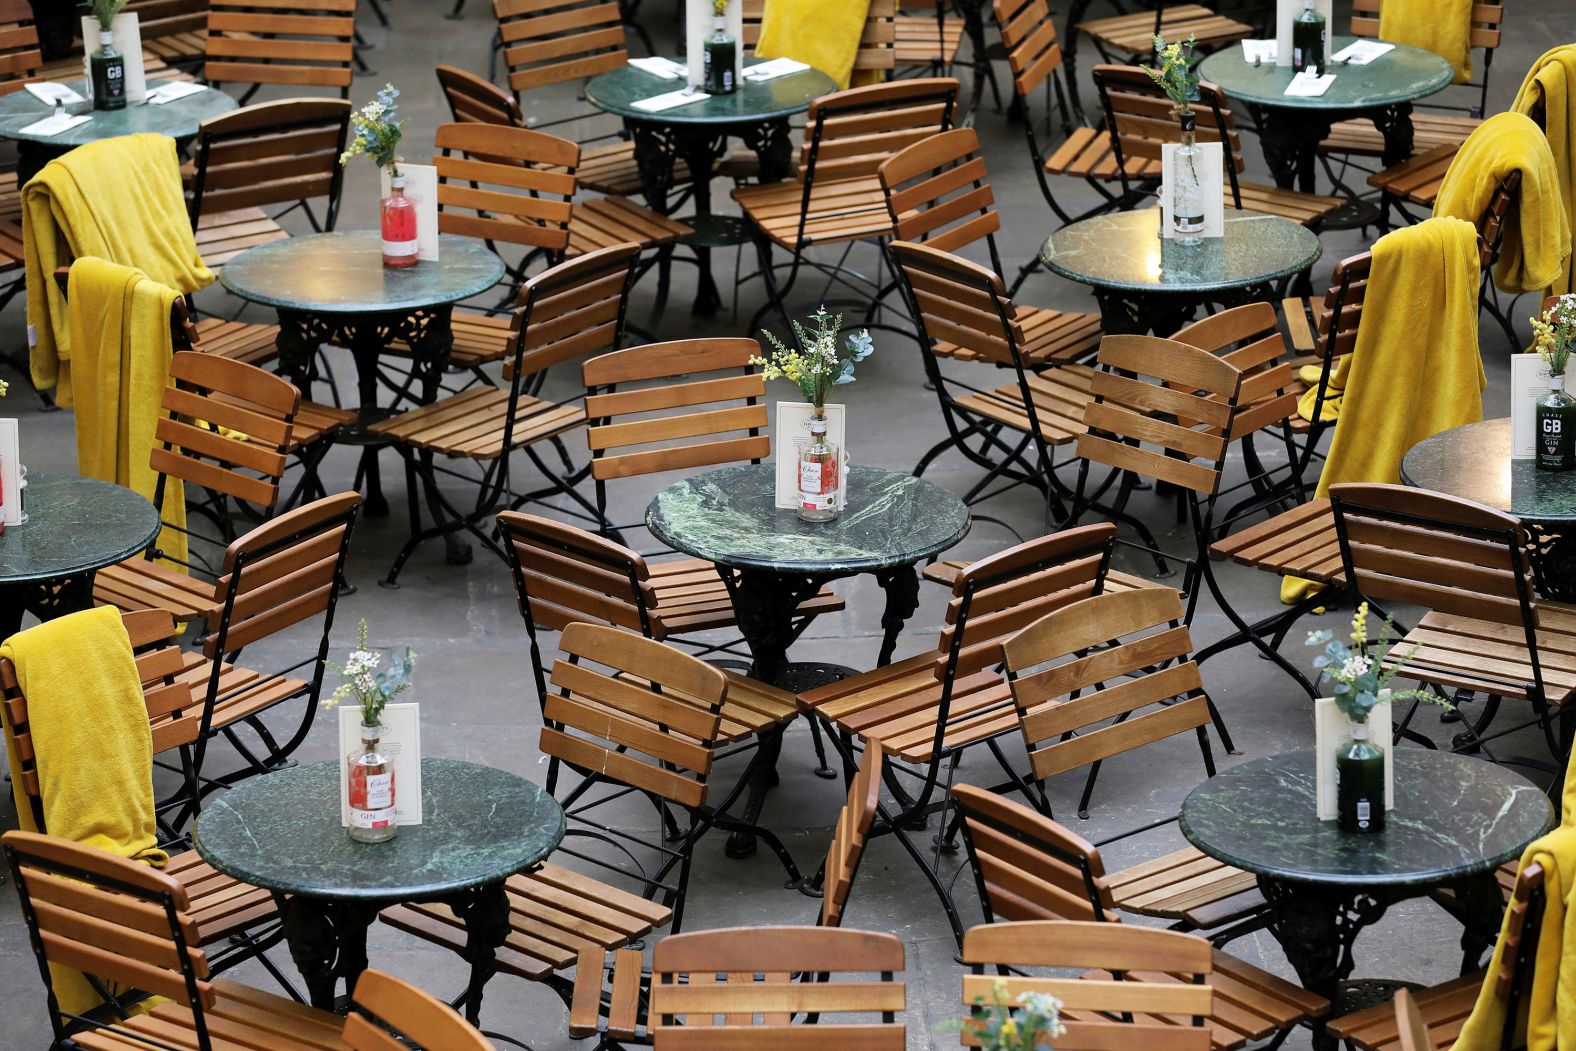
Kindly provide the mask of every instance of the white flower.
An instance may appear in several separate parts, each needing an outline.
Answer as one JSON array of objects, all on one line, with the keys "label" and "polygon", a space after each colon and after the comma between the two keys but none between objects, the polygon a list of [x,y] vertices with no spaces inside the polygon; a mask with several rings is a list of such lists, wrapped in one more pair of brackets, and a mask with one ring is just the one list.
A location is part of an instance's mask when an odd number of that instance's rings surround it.
[{"label": "white flower", "polygon": [[1372,661],[1369,657],[1362,655],[1352,655],[1343,662],[1339,674],[1340,678],[1347,681],[1354,681],[1369,672],[1372,666]]}]

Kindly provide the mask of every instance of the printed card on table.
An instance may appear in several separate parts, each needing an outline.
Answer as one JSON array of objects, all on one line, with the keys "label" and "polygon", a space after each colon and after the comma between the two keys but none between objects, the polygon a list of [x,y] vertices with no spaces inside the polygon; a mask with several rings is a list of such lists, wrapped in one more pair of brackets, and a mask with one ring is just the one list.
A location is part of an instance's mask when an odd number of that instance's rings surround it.
[{"label": "printed card on table", "polygon": [[22,476],[19,455],[18,422],[15,418],[0,419],[0,517],[6,526],[15,526],[23,524]]},{"label": "printed card on table", "polygon": [[[1201,237],[1215,238],[1224,237],[1224,165],[1222,144],[1218,143],[1198,143],[1197,148],[1200,152],[1198,167],[1204,206],[1204,228]],[[1172,238],[1176,236],[1172,228],[1172,190],[1175,144],[1164,144],[1162,148],[1162,184],[1160,194],[1162,216],[1161,225],[1161,237]]]},{"label": "printed card on table", "polygon": [[[379,743],[379,750],[393,759],[397,825],[420,825],[423,820],[419,703],[390,703],[385,707],[382,719],[384,734]],[[361,707],[352,701],[340,705],[336,710],[339,720],[340,809],[342,827],[350,827],[350,813],[348,793],[349,756],[361,750]]]},{"label": "printed card on table", "polygon": [[[688,70],[688,84],[702,85],[704,77],[704,41],[713,31],[715,9],[711,0],[686,0],[686,54]],[[734,79],[735,84],[741,84],[744,56],[742,0],[729,0],[724,17],[726,30],[736,43]]]},{"label": "printed card on table", "polygon": [[[440,243],[438,213],[438,174],[435,166],[402,162],[400,169],[406,180],[405,194],[417,204],[417,225],[418,259],[422,261],[438,261]],[[380,199],[388,197],[391,191],[388,169],[380,168],[381,186]]]},{"label": "printed card on table", "polygon": [[[1511,356],[1511,399],[1512,459],[1532,459],[1536,457],[1536,406],[1552,389],[1549,367],[1537,353],[1519,353]],[[1576,397],[1576,370],[1568,370],[1565,379],[1565,391]]]},{"label": "printed card on table", "polygon": [[[809,426],[814,409],[809,403],[800,401],[790,402],[778,401],[776,405],[776,434],[772,445],[776,452],[775,475],[775,506],[780,509],[796,509],[799,504],[798,462],[801,452],[811,441]],[[840,485],[837,500],[838,510],[845,506],[847,473],[849,458],[845,441],[846,425],[845,405],[827,403],[824,407],[827,420],[827,438],[842,450],[842,469],[839,475]]]},{"label": "printed card on table", "polygon": [[[1293,65],[1292,26],[1296,17],[1304,8],[1303,0],[1277,0],[1276,39],[1276,65],[1289,68]],[[1314,9],[1325,19],[1326,37],[1326,48],[1330,46],[1334,29],[1333,0],[1315,0]]]}]

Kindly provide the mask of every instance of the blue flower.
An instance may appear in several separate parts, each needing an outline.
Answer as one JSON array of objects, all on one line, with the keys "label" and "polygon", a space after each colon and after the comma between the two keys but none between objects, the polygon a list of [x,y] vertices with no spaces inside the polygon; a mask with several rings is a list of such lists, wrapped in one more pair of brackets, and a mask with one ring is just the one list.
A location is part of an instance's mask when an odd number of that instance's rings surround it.
[{"label": "blue flower", "polygon": [[849,334],[848,339],[854,361],[863,361],[873,353],[873,340],[867,329],[859,332]]}]

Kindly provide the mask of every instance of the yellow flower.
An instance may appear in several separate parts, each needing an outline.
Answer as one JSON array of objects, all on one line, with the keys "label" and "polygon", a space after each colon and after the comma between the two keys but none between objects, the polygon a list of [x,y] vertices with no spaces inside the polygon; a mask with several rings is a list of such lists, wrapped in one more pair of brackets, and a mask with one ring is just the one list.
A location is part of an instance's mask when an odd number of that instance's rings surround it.
[{"label": "yellow flower", "polygon": [[1363,602],[1359,606],[1353,618],[1352,624],[1351,641],[1355,647],[1362,647],[1367,641],[1366,626],[1369,609],[1368,602]]},{"label": "yellow flower", "polygon": [[1011,1039],[1016,1037],[1018,1033],[1018,1029],[1016,1021],[1012,1019],[1008,1019],[1002,1023],[998,1031],[999,1035],[1004,1038]]}]

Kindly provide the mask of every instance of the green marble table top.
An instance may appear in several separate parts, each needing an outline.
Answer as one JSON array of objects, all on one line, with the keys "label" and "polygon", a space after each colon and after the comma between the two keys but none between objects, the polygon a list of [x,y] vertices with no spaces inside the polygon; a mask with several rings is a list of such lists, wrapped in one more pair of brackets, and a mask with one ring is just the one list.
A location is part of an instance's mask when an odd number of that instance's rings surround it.
[{"label": "green marble table top", "polygon": [[340,823],[338,762],[321,763],[273,772],[242,783],[206,804],[197,820],[193,839],[200,856],[216,869],[242,881],[276,891],[333,900],[396,901],[443,895],[495,882],[522,871],[549,855],[564,837],[565,823],[561,806],[538,785],[508,772],[457,760],[426,758],[422,760],[423,824],[402,826],[393,841],[371,844],[352,841]]},{"label": "green marble table top", "polygon": [[1364,834],[1341,832],[1335,822],[1316,818],[1314,752],[1307,748],[1245,763],[1206,781],[1189,794],[1181,809],[1180,828],[1188,840],[1206,854],[1248,871],[1286,881],[1349,886],[1426,886],[1485,872],[1519,856],[1525,845],[1554,826],[1554,810],[1543,790],[1508,768],[1476,758],[1404,746],[1395,754],[1395,803],[1383,831]]},{"label": "green marble table top", "polygon": [[[92,113],[92,119],[53,136],[23,135],[22,129],[52,114],[55,109],[24,90],[19,90],[0,98],[0,139],[24,140],[67,149],[103,139],[139,133],[159,133],[179,140],[195,138],[203,121],[236,109],[238,105],[234,98],[222,91],[211,88],[165,104],[131,104],[119,111],[96,111],[87,101],[66,106],[66,111],[71,114]],[[86,82],[78,80],[68,84],[80,94],[87,95]]]},{"label": "green marble table top", "polygon": [[0,539],[0,585],[45,581],[84,573],[123,561],[144,550],[161,529],[158,513],[149,501],[130,489],[97,479],[74,477],[56,479],[30,478],[24,494],[24,508],[29,518],[25,524],[8,526]]},{"label": "green marble table top", "polygon": [[[1395,48],[1367,65],[1329,64],[1321,73],[1335,72],[1336,79],[1321,97],[1287,96],[1283,93],[1294,75],[1292,68],[1268,64],[1255,65],[1244,60],[1241,48],[1233,44],[1204,59],[1199,68],[1200,78],[1218,85],[1233,99],[1264,106],[1316,110],[1343,110],[1373,108],[1417,100],[1442,90],[1454,80],[1454,69],[1448,61],[1430,51],[1398,43]],[[1331,55],[1359,39],[1351,36],[1331,36],[1329,45]]]},{"label": "green marble table top", "polygon": [[685,480],[660,492],[647,508],[646,524],[654,536],[677,550],[730,567],[807,574],[864,572],[915,563],[951,548],[968,533],[970,514],[960,499],[939,486],[907,474],[856,464],[849,469],[847,507],[836,520],[826,523],[802,522],[792,509],[776,509],[773,465],[743,465],[727,467]]},{"label": "green marble table top", "polygon": [[1400,471],[1405,484],[1478,502],[1532,522],[1576,521],[1576,471],[1554,472],[1538,470],[1532,459],[1512,460],[1510,418],[1499,418],[1453,428],[1417,443],[1403,458]]},{"label": "green marble table top", "polygon": [[1316,235],[1300,224],[1284,218],[1225,208],[1223,237],[1188,246],[1159,237],[1160,208],[1102,214],[1070,225],[1052,234],[1043,244],[1040,259],[1049,269],[1069,279],[1094,286],[1153,293],[1200,293],[1253,286],[1298,272],[1319,259],[1323,249]]},{"label": "green marble table top", "polygon": [[224,286],[238,297],[269,306],[311,313],[360,314],[407,311],[457,302],[489,289],[504,276],[504,263],[481,240],[441,234],[439,259],[400,269],[386,269],[381,263],[381,234],[374,230],[353,230],[291,237],[250,248],[228,261],[219,275]]},{"label": "green marble table top", "polygon": [[[626,118],[666,124],[740,124],[781,119],[806,111],[813,99],[837,90],[837,84],[830,76],[813,68],[759,83],[744,81],[732,95],[714,95],[705,100],[654,113],[635,108],[635,102],[684,88],[685,81],[663,79],[631,65],[594,76],[586,85],[586,99],[601,110]],[[765,60],[746,59],[746,67]]]}]

